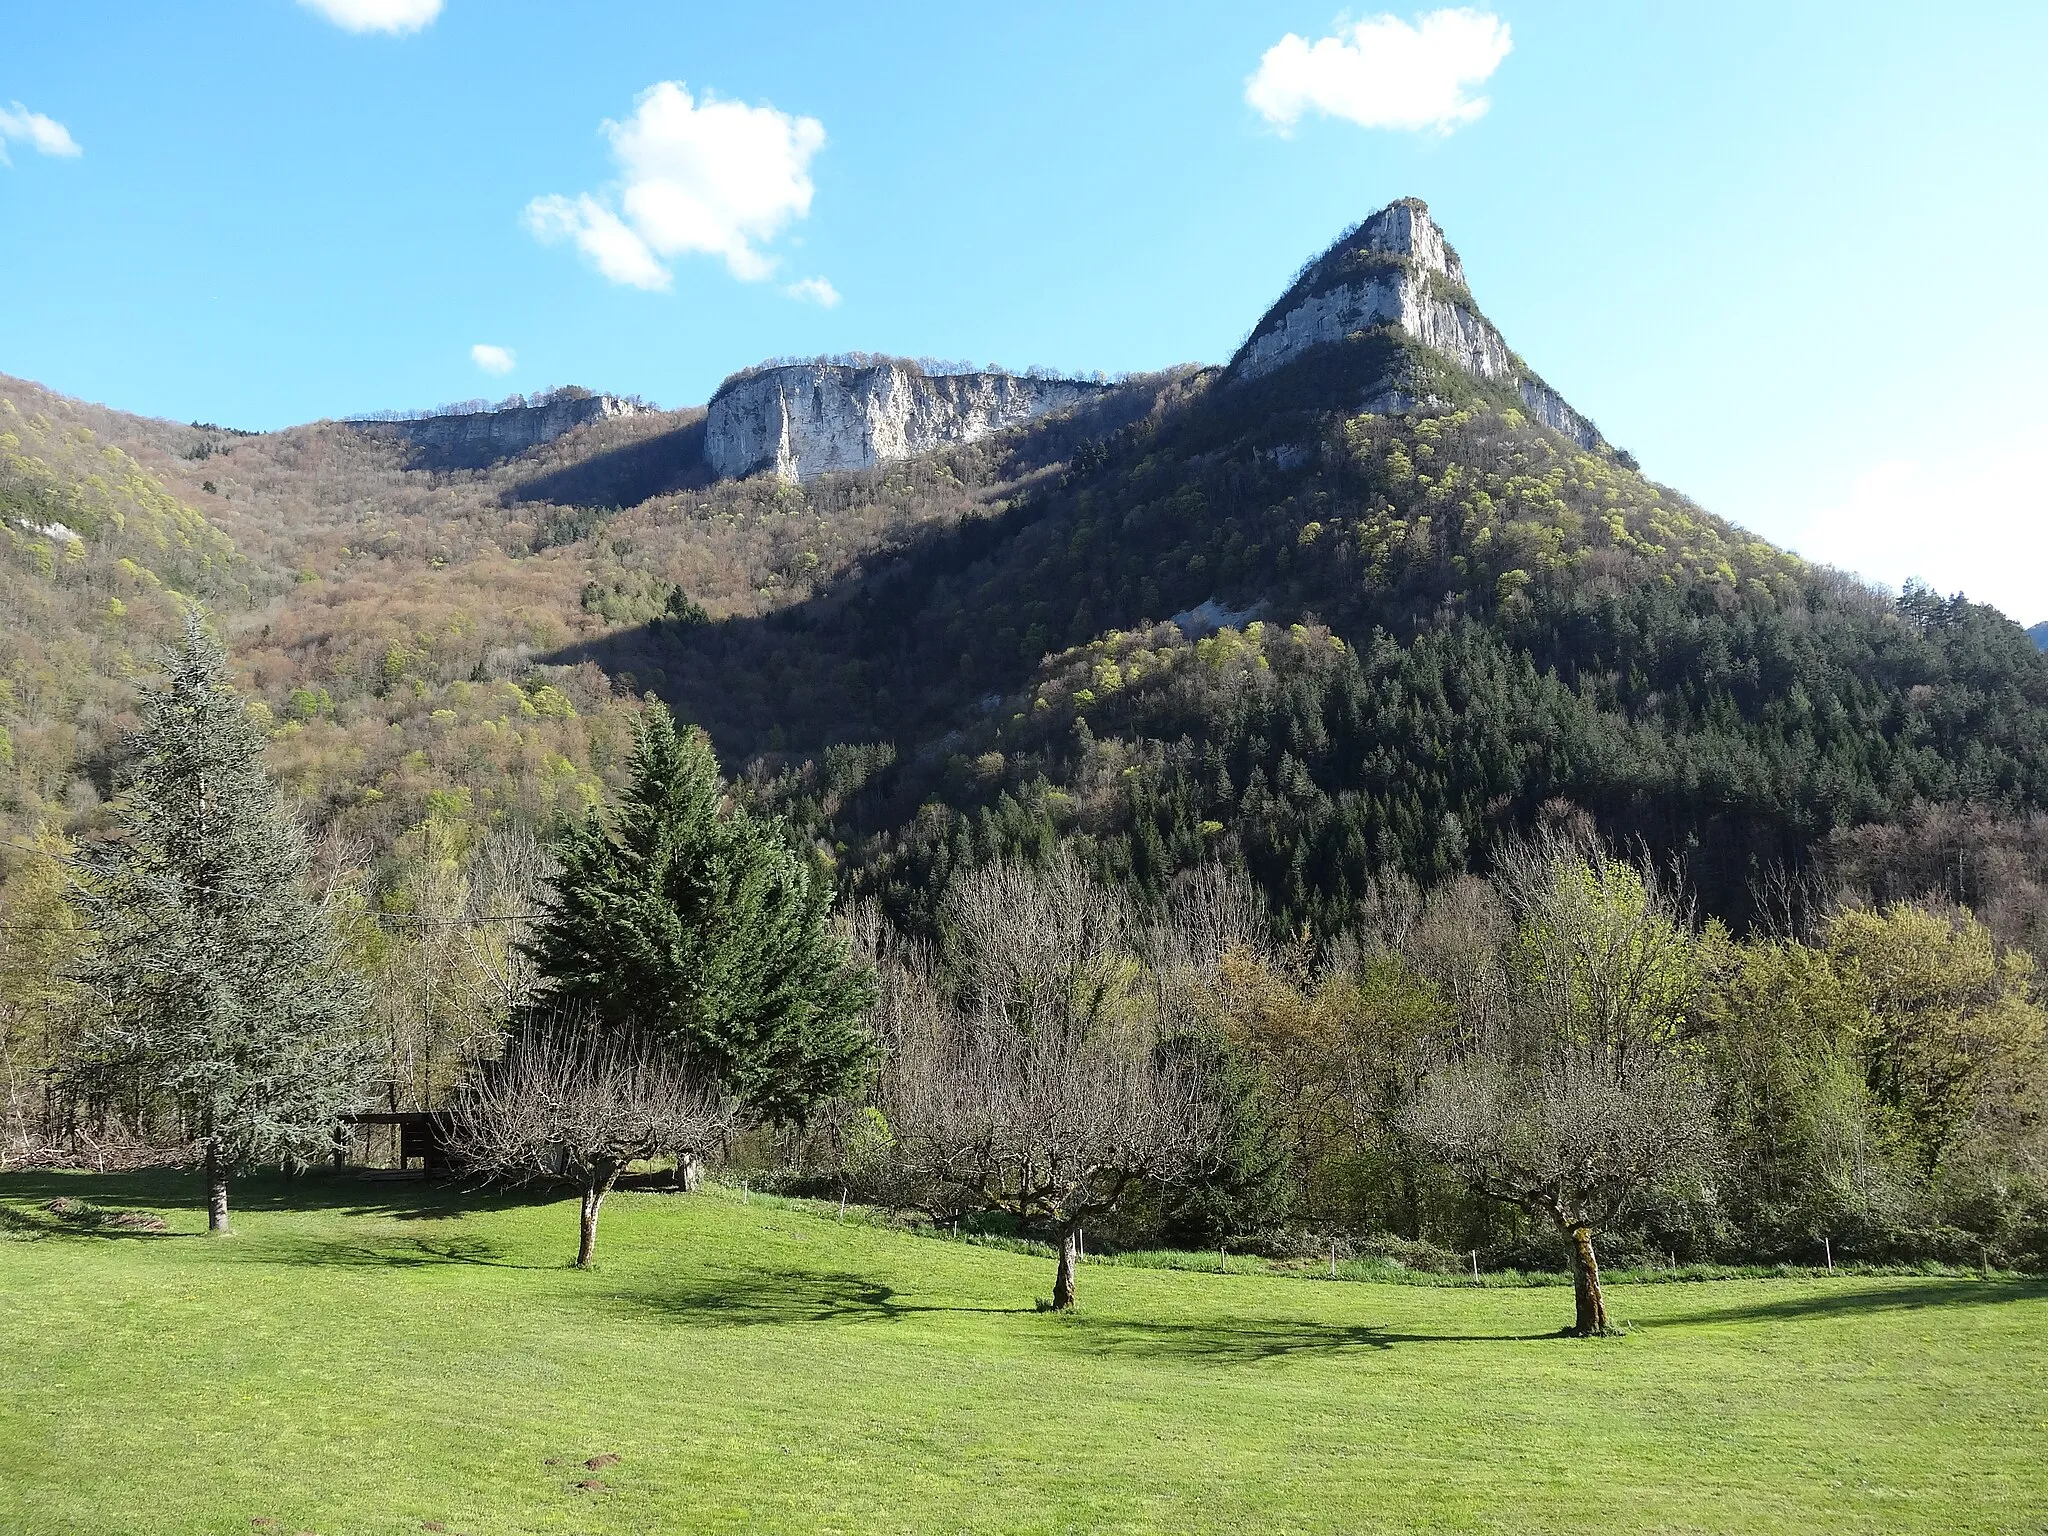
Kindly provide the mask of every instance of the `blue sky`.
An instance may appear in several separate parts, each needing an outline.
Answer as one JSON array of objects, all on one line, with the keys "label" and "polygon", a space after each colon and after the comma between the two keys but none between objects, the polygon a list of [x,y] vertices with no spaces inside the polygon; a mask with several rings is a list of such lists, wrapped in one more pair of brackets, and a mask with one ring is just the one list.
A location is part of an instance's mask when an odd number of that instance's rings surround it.
[{"label": "blue sky", "polygon": [[1224,359],[1297,266],[1348,224],[1397,195],[1426,197],[1464,256],[1477,297],[1517,349],[1656,476],[1769,537],[1894,585],[1912,575],[1995,602],[2024,622],[2048,616],[2048,440],[2039,426],[2048,238],[2048,6],[1499,4],[1463,14],[1336,12],[1319,4],[732,6],[455,0],[245,0],[233,5],[19,8],[0,56],[0,370],[131,410],[252,427],[577,382],[679,404],[702,401],[728,371],[771,355],[859,350],[1115,371]]}]

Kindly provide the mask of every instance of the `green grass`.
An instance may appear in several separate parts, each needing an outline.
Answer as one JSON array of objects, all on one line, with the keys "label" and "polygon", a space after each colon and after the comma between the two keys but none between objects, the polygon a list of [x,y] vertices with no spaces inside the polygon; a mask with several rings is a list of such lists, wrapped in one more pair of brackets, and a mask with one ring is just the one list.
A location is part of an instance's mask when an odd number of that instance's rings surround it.
[{"label": "green grass", "polygon": [[[2048,1283],[1957,1278],[1769,1279],[1615,1288],[1614,1309],[1634,1330],[1619,1341],[1563,1340],[1570,1296],[1556,1289],[1450,1289],[1090,1264],[1076,1315],[1038,1314],[1051,1269],[1033,1256],[923,1238],[721,1191],[694,1197],[619,1195],[607,1206],[597,1272],[566,1268],[575,1219],[567,1203],[466,1205],[447,1190],[345,1179],[245,1187],[232,1239],[204,1237],[195,1181],[178,1175],[0,1177],[0,1532],[363,1532],[547,1532],[752,1531],[2041,1530],[2048,1517]],[[110,1219],[138,1208],[167,1218],[164,1234]],[[622,1460],[593,1474],[580,1463],[604,1452]],[[51,1214],[58,1196],[92,1207]]]}]

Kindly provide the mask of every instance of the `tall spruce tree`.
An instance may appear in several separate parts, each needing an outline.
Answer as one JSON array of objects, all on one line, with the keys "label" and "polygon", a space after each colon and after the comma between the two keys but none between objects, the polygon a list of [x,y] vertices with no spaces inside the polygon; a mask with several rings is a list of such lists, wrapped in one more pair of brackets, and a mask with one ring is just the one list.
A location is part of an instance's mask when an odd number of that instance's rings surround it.
[{"label": "tall spruce tree", "polygon": [[711,746],[699,730],[679,730],[666,707],[651,703],[638,729],[630,785],[609,817],[595,812],[563,839],[551,913],[539,923],[528,949],[545,979],[537,1006],[580,1010],[620,1028],[645,1029],[722,1082],[751,1112],[774,1120],[801,1120],[812,1105],[849,1087],[866,1068],[872,1051],[864,1020],[873,1000],[873,980],[830,926],[831,891],[810,866],[787,845],[775,824],[730,804]]},{"label": "tall spruce tree", "polygon": [[227,1231],[229,1175],[259,1163],[310,1161],[331,1145],[337,1119],[360,1103],[369,1058],[357,1027],[366,1003],[360,982],[337,963],[332,930],[304,887],[308,856],[303,830],[283,805],[262,764],[264,739],[232,686],[222,648],[195,615],[159,689],[149,693],[114,812],[116,835],[86,848],[80,902],[93,934],[83,979],[104,1005],[106,1062],[138,1071],[143,1082],[171,1101],[205,1163],[211,1232]]}]

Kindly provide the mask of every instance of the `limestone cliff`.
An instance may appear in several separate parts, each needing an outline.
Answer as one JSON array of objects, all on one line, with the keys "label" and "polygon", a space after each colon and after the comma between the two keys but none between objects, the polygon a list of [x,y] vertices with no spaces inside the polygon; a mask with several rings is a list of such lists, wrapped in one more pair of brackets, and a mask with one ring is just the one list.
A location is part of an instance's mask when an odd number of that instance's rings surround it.
[{"label": "limestone cliff", "polygon": [[368,435],[409,442],[433,467],[482,467],[554,440],[590,422],[640,413],[651,408],[611,395],[564,392],[535,405],[435,415],[396,420],[358,420],[347,423]]},{"label": "limestone cliff", "polygon": [[[1420,200],[1402,199],[1375,214],[1314,262],[1262,319],[1231,362],[1231,373],[1238,380],[1253,380],[1272,373],[1309,350],[1378,328],[1389,328],[1430,349],[1476,378],[1514,389],[1531,416],[1591,449],[1602,442],[1598,429],[1523,364],[1472,301],[1459,258]],[[1391,409],[1416,403],[1398,381],[1389,381],[1378,402]]]},{"label": "limestone cliff", "polygon": [[786,480],[803,481],[825,472],[869,469],[949,445],[970,442],[1094,397],[1108,386],[1080,380],[1022,376],[999,372],[932,375],[906,361],[882,360],[868,364],[808,362],[751,370],[728,379],[710,402],[706,423],[706,459],[715,474],[731,478],[768,470]]}]

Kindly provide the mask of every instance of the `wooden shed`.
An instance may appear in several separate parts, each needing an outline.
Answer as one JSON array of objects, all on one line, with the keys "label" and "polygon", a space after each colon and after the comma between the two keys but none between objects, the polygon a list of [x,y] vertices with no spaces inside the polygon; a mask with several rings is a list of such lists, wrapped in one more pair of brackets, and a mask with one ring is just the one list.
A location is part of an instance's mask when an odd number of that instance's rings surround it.
[{"label": "wooden shed", "polygon": [[[447,1171],[449,1164],[447,1143],[449,1118],[442,1110],[365,1113],[344,1117],[343,1124],[353,1127],[391,1127],[395,1131],[397,1167],[409,1167],[416,1160],[430,1173]],[[338,1149],[337,1162],[343,1157]]]}]

